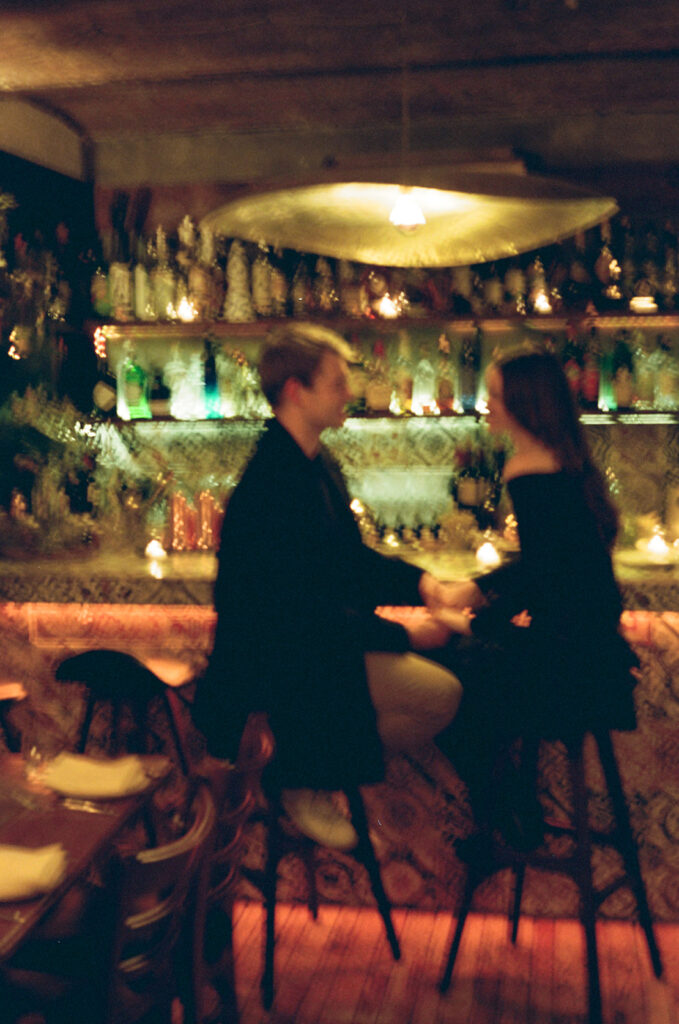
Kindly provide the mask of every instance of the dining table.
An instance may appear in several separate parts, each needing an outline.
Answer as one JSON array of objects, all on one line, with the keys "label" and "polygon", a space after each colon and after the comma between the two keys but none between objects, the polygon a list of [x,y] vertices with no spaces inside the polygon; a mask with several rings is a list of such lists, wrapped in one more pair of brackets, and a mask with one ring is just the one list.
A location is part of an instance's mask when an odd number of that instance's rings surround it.
[{"label": "dining table", "polygon": [[134,794],[104,799],[69,798],[27,778],[23,758],[17,754],[3,754],[0,758],[0,844],[25,848],[37,848],[56,843],[60,843],[66,854],[66,869],[56,885],[47,892],[33,898],[0,902],[0,963],[7,961],[31,935],[47,914],[77,882],[85,878],[90,870],[101,866],[114,851],[116,839],[148,809],[153,795],[166,776],[170,766],[167,759],[153,755],[139,757],[149,774],[148,786]]}]

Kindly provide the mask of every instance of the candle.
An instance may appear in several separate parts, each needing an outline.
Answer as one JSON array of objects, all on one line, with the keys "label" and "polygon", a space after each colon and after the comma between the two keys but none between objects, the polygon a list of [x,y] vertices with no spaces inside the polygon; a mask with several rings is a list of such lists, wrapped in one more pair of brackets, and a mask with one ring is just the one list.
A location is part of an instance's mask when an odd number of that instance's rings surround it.
[{"label": "candle", "polygon": [[651,538],[647,541],[647,550],[652,559],[661,562],[668,560],[669,551],[669,547],[664,538],[660,532],[655,532]]},{"label": "candle", "polygon": [[493,568],[499,566],[501,561],[500,555],[492,542],[488,539],[476,550],[476,558],[478,563],[485,568]]},{"label": "candle", "polygon": [[166,552],[160,541],[156,539],[151,539],[148,543],[145,549],[145,555],[151,559],[166,558]]}]

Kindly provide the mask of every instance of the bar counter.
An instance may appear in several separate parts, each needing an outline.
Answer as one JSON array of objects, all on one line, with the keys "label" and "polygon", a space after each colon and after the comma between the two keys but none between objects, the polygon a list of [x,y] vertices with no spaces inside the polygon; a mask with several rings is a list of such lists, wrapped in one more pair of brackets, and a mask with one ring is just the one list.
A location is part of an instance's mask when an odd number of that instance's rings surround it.
[{"label": "bar counter", "polygon": [[[127,553],[110,552],[78,557],[37,558],[27,561],[0,559],[0,601],[25,602],[102,603],[176,605],[211,605],[216,566],[215,554],[194,552],[169,555],[159,560]],[[659,611],[679,610],[679,560],[662,565],[641,565],[638,552],[620,551],[615,560],[616,574],[622,591],[625,608]],[[409,545],[398,548],[398,555],[446,579],[464,578],[480,571],[473,552],[445,549],[421,550]],[[394,553],[393,549],[382,547],[385,553]]]}]

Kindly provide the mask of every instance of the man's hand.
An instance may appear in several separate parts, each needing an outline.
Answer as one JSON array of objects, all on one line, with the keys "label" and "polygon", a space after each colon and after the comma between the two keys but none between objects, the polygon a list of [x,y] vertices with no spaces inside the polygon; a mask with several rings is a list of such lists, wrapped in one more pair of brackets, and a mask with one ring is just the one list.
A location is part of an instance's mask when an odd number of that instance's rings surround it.
[{"label": "man's hand", "polygon": [[411,646],[414,650],[431,650],[442,647],[448,642],[452,631],[444,624],[434,618],[430,612],[425,609],[418,609],[416,614],[409,615],[402,623],[408,634]]}]

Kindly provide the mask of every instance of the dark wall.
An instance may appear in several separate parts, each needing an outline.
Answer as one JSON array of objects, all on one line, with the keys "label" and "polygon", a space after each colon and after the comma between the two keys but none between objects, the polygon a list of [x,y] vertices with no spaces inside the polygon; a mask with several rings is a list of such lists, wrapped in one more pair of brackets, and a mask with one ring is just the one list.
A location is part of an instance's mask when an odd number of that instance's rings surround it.
[{"label": "dark wall", "polygon": [[[19,206],[8,214],[10,237],[20,233],[30,245],[37,233],[43,238],[48,247],[52,246],[57,225],[63,221],[69,229],[73,246],[78,249],[84,248],[91,241],[94,231],[93,190],[92,184],[78,181],[10,154],[0,152],[0,191],[13,194]],[[11,247],[6,256],[11,259]]]}]

